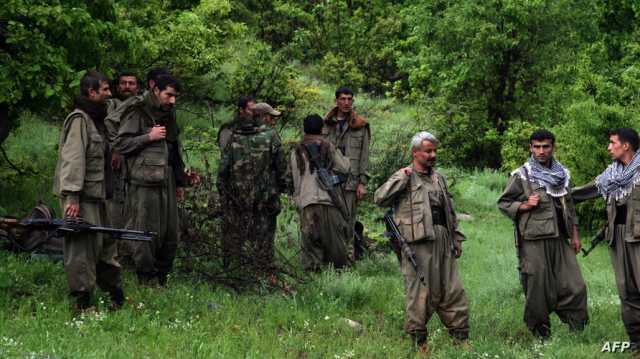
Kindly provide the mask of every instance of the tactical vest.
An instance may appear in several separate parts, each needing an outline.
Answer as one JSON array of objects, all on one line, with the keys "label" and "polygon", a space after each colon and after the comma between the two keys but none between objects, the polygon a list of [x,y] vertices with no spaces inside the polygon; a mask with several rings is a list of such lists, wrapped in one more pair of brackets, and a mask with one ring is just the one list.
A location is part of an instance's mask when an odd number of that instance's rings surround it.
[{"label": "tactical vest", "polygon": [[[87,134],[87,143],[85,149],[85,171],[82,184],[78,183],[72,183],[74,174],[64,173],[65,169],[61,165],[60,159],[56,167],[56,176],[54,186],[54,192],[58,195],[62,195],[63,191],[76,192],[75,188],[71,189],[70,187],[80,187],[78,190],[82,198],[105,199],[106,195],[105,176],[105,154],[108,146],[106,141],[97,129],[92,119],[84,112],[76,108],[65,120],[59,144],[59,157],[67,139],[68,131],[72,121],[84,121]],[[62,183],[63,179],[68,183]]]}]

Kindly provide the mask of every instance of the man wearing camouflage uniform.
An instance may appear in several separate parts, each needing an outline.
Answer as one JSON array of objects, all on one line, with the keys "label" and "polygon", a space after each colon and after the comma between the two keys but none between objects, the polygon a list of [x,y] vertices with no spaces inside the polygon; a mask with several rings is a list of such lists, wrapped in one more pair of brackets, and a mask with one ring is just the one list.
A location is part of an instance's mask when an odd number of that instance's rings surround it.
[{"label": "man wearing camouflage uniform", "polygon": [[[401,269],[405,279],[405,331],[411,335],[422,353],[428,352],[426,324],[435,311],[457,344],[468,347],[469,323],[469,306],[458,271],[457,259],[462,253],[461,243],[466,237],[459,231],[452,200],[443,176],[434,170],[438,140],[429,132],[420,132],[412,138],[412,165],[396,172],[375,192],[374,199],[379,206],[392,207],[394,211],[394,220],[397,224],[402,235],[415,255],[421,273],[417,273],[402,250]],[[425,285],[419,280],[424,275]]]},{"label": "man wearing camouflage uniform", "polygon": [[[345,198],[350,214],[350,228],[354,229],[357,217],[357,203],[366,195],[366,185],[368,181],[369,150],[371,135],[369,125],[364,118],[358,115],[353,109],[353,92],[345,87],[341,87],[335,92],[336,105],[325,117],[325,121],[323,129],[323,136],[337,148],[345,156],[349,159],[351,171],[350,178],[343,186]],[[350,235],[346,244],[350,258],[354,260],[354,237]]]},{"label": "man wearing camouflage uniform", "polygon": [[177,200],[182,198],[184,185],[187,185],[179,138],[179,131],[175,116],[175,102],[180,89],[180,83],[170,75],[164,75],[157,78],[152,89],[144,94],[142,101],[131,106],[124,112],[114,147],[125,157],[129,187],[125,201],[128,229],[151,231],[159,233],[152,243],[137,243],[133,255],[139,282],[150,284],[156,277],[160,285],[165,285],[175,257],[178,238],[178,225]]},{"label": "man wearing camouflage uniform", "polygon": [[507,185],[498,202],[499,209],[515,223],[522,281],[526,297],[524,315],[524,321],[533,334],[545,339],[551,335],[549,315],[554,311],[572,330],[582,330],[588,321],[587,302],[587,289],[575,256],[581,247],[574,204],[568,192],[570,176],[569,171],[553,157],[555,146],[555,137],[551,132],[543,129],[534,132],[530,138],[530,158],[524,165],[512,172]]},{"label": "man wearing camouflage uniform", "polygon": [[260,121],[264,124],[274,128],[276,123],[276,119],[282,115],[281,111],[276,111],[272,106],[267,103],[262,102],[255,104],[252,110],[254,116]]},{"label": "man wearing camouflage uniform", "polygon": [[[141,101],[142,97],[138,96],[139,88],[139,84],[137,76],[130,72],[122,72],[117,76],[116,91],[116,97],[112,98],[107,101],[107,116],[105,119],[108,141],[112,147],[118,132],[121,114],[132,104]],[[116,151],[112,149],[111,156],[111,167],[113,171],[112,183],[113,191],[113,197],[107,203],[108,221],[111,226],[117,228],[124,228],[125,224],[124,204],[125,196],[125,182],[123,170],[123,160],[121,155]],[[123,259],[127,259],[133,254],[133,245],[128,241],[118,241],[118,261],[123,264]]]},{"label": "man wearing camouflage uniform", "polygon": [[323,124],[323,118],[317,115],[311,115],[304,119],[304,138],[291,153],[290,160],[290,165],[294,191],[293,195],[300,217],[300,226],[302,235],[301,252],[301,261],[305,270],[315,271],[320,269],[323,265],[331,264],[336,268],[342,268],[348,264],[348,258],[345,245],[346,240],[351,234],[351,230],[348,226],[348,214],[341,188],[337,182],[333,190],[333,196],[325,183],[321,183],[318,177],[318,165],[328,171],[329,175],[334,176],[340,175],[346,178],[349,173],[349,161],[337,151],[332,144],[322,139],[321,133]]},{"label": "man wearing camouflage uniform", "polygon": [[218,145],[221,151],[226,147],[233,132],[233,128],[240,126],[245,120],[250,120],[254,118],[253,108],[255,107],[256,103],[252,97],[246,96],[242,96],[238,99],[236,115],[233,120],[222,125],[219,130],[217,138]]},{"label": "man wearing camouflage uniform", "polygon": [[[245,117],[231,123],[225,128],[230,132],[222,150],[218,180],[218,187],[224,212],[223,224],[224,230],[223,249],[226,269],[229,269],[232,262],[242,268],[248,264],[248,260],[251,256],[251,262],[258,270],[270,272],[273,268],[274,244],[277,216],[280,211],[280,203],[279,194],[288,190],[286,162],[279,138],[273,129],[262,124],[257,119]],[[253,247],[249,253],[242,253],[245,245]]]},{"label": "man wearing camouflage uniform", "polygon": [[[106,224],[106,216],[105,199],[109,196],[108,183],[109,167],[107,161],[108,146],[104,121],[106,114],[105,99],[110,96],[108,80],[104,75],[94,71],[88,71],[80,81],[81,95],[75,99],[75,110],[65,119],[60,139],[54,186],[54,191],[60,198],[61,205],[66,217],[71,219],[79,217],[92,224],[100,226]],[[92,308],[92,293],[96,284],[109,293],[114,308],[120,307],[124,302],[120,266],[116,259],[116,244],[114,240],[97,233],[65,234],[64,247],[64,266],[71,294],[76,300],[76,310],[83,311]]]},{"label": "man wearing camouflage uniform", "polygon": [[640,141],[638,134],[633,128],[620,128],[610,132],[608,150],[613,162],[593,181],[586,185],[573,190],[572,195],[576,203],[601,196],[606,200],[607,225],[604,237],[609,244],[609,253],[611,262],[613,266],[621,308],[621,316],[631,344],[630,350],[638,351],[640,344],[640,212],[640,189],[637,185],[640,181],[640,156],[638,152]]}]

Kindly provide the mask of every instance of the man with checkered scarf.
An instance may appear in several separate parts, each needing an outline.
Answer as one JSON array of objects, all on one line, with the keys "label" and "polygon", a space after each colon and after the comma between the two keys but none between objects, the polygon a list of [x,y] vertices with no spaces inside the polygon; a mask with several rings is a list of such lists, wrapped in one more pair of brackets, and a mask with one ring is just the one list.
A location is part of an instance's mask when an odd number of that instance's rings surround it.
[{"label": "man with checkered scarf", "polygon": [[577,225],[577,219],[573,202],[569,190],[570,172],[553,157],[555,146],[555,137],[549,130],[541,129],[534,132],[530,137],[530,158],[524,165],[512,172],[505,190],[498,200],[498,207],[503,213],[514,221],[516,240],[519,256],[519,268],[525,295],[524,321],[533,334],[544,339],[551,335],[549,315],[554,312],[573,330],[582,330],[588,321],[587,304],[587,289],[575,256],[581,248]]}]

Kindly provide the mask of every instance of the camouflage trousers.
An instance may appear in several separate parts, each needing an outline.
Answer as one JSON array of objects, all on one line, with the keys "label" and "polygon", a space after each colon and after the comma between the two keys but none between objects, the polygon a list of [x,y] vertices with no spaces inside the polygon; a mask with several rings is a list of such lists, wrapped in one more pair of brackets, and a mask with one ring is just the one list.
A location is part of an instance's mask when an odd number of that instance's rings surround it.
[{"label": "camouflage trousers", "polygon": [[435,240],[416,242],[409,244],[415,253],[417,261],[425,277],[426,285],[422,284],[409,260],[402,254],[401,269],[405,279],[405,302],[406,306],[405,319],[405,331],[410,334],[419,336],[426,335],[426,326],[433,314],[437,313],[441,321],[453,337],[460,339],[468,339],[469,327],[469,306],[458,271],[457,261],[451,252],[451,241],[446,228],[437,224],[434,228],[436,236]]},{"label": "camouflage trousers", "polygon": [[222,247],[225,268],[233,270],[241,268],[252,267],[258,271],[264,271],[268,272],[272,270],[274,266],[274,247],[277,218],[277,213],[267,213],[270,211],[246,211],[228,208],[226,208],[222,225]]},{"label": "camouflage trousers", "polygon": [[[121,267],[115,258],[116,254],[116,241],[101,234],[95,233],[81,233],[79,234],[69,234],[65,235],[63,248],[64,266],[69,288],[72,293],[79,292],[91,293],[97,284],[103,291],[112,292],[122,288]],[[106,220],[106,209],[103,201],[88,201],[80,200],[80,216],[87,221],[98,226],[103,225]],[[61,203],[61,208],[65,208],[66,203],[63,199]]]},{"label": "camouflage trousers", "polygon": [[301,261],[304,269],[313,271],[321,269],[324,265],[331,264],[336,268],[343,268],[349,263],[345,245],[346,237],[351,235],[348,225],[339,210],[335,207],[328,205],[314,204],[306,206],[300,213],[300,223],[302,239],[301,248]]}]

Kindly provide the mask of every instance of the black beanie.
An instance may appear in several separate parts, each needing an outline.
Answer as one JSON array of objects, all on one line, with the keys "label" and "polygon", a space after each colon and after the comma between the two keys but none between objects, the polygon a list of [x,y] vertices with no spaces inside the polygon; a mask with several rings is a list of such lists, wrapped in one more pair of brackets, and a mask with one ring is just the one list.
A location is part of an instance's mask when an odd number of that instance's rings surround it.
[{"label": "black beanie", "polygon": [[323,121],[322,117],[316,114],[312,114],[307,116],[304,120],[304,133],[307,134],[318,135],[322,133]]}]

